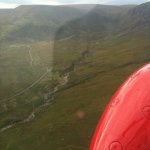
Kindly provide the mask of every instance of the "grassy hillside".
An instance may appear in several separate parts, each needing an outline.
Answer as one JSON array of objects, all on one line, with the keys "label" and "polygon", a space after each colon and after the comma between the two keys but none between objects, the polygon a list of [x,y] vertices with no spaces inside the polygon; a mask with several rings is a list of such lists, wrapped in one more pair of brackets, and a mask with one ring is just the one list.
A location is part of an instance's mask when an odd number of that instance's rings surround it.
[{"label": "grassy hillside", "polygon": [[[47,150],[87,150],[90,142],[93,132],[100,117],[105,107],[113,94],[122,82],[135,70],[142,65],[150,61],[150,48],[149,33],[144,30],[135,30],[132,26],[136,20],[130,13],[136,9],[137,12],[141,11],[143,6],[111,6],[89,5],[73,5],[57,7],[49,6],[22,6],[16,9],[6,17],[2,24],[7,26],[6,30],[0,30],[3,34],[1,36],[0,59],[0,139],[0,146],[5,150],[24,150],[28,149]],[[55,28],[54,36],[52,39],[49,34]],[[124,24],[130,17],[134,19]],[[10,24],[11,19],[16,21],[12,24]],[[142,27],[136,24],[139,29]],[[137,17],[139,21],[142,17]]]},{"label": "grassy hillside", "polygon": [[1,25],[2,25],[2,35],[1,35],[4,40],[14,41],[18,40],[21,41],[40,40],[45,40],[53,37],[58,28],[67,22],[75,19],[80,17],[84,15],[84,11],[80,10],[76,10],[75,8],[72,8],[64,6],[21,6],[15,9],[4,18]]},{"label": "grassy hillside", "polygon": [[[90,139],[95,127],[96,123],[104,109],[110,98],[120,84],[136,69],[140,66],[149,61],[150,58],[149,51],[150,46],[148,41],[136,38],[138,39],[128,39],[124,40],[118,39],[112,39],[107,41],[103,40],[98,41],[95,45],[95,41],[91,41],[91,47],[92,51],[76,68],[70,75],[70,79],[68,84],[64,88],[54,95],[53,104],[43,108],[39,109],[36,113],[36,118],[32,122],[25,124],[16,125],[16,126],[1,133],[1,140],[0,145],[5,149],[42,149],[40,148],[49,149],[54,149],[58,150],[65,149],[74,149],[72,150],[81,149],[87,149]],[[69,40],[62,43],[66,45],[65,43],[71,43],[71,40]]]},{"label": "grassy hillside", "polygon": [[149,19],[150,15],[150,2],[148,2],[137,6],[132,9],[131,9],[124,15],[124,19],[122,19],[119,26],[121,30],[121,32],[126,33],[124,34],[129,34],[131,33],[138,36],[145,35],[145,36],[149,36],[150,32],[149,31],[150,17]]}]

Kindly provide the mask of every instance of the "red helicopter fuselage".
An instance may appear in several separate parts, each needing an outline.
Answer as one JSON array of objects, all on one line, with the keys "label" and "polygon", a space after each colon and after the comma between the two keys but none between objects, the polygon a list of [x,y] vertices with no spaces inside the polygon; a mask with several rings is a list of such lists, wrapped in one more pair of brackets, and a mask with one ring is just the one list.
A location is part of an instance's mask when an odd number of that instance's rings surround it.
[{"label": "red helicopter fuselage", "polygon": [[121,86],[114,95],[101,118],[94,135],[90,146],[90,150],[150,150],[150,64],[147,64],[131,75]]}]

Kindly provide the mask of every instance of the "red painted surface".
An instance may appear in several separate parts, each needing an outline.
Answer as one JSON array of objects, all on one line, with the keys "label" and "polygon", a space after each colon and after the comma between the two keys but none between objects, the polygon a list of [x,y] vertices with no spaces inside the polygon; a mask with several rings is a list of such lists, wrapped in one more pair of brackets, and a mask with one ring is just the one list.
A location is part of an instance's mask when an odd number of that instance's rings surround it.
[{"label": "red painted surface", "polygon": [[122,85],[117,91],[112,98],[112,99],[106,109],[98,125],[94,135],[90,146],[90,150],[150,150],[150,64],[148,64],[141,68],[129,77]]}]

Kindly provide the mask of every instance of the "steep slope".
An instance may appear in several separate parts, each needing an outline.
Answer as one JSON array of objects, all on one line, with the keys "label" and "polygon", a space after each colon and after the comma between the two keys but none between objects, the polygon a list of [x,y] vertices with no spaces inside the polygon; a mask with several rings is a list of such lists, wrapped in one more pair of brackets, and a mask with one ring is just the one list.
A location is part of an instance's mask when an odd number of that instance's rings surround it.
[{"label": "steep slope", "polygon": [[[73,31],[79,30],[83,31],[88,29],[93,31],[94,32],[100,32],[102,31],[107,32],[107,30],[112,31],[114,28],[111,26],[116,26],[120,17],[124,14],[129,10],[135,6],[116,6],[94,5],[69,5],[67,6],[21,6],[15,9],[6,15],[3,19],[1,23],[1,29],[2,33],[0,38],[6,40],[6,39],[12,42],[13,41],[17,40],[18,41],[24,40],[28,41],[33,40],[40,40],[44,39],[45,40],[49,38],[49,39],[54,37],[58,30],[63,30],[62,28],[68,32],[71,32],[71,33],[63,33],[65,37],[66,36],[73,34],[72,33],[71,30],[75,30]],[[70,22],[70,25],[67,23]]]},{"label": "steep slope", "polygon": [[96,38],[99,34],[99,38],[103,38],[111,34],[116,32],[118,30],[118,26],[124,15],[130,10],[136,6],[112,6],[98,5],[94,5],[94,7],[90,7],[89,5],[76,5],[73,7],[80,9],[88,10],[86,14],[85,15],[66,23],[64,26],[60,27],[56,34],[56,37],[58,38],[64,37],[68,35],[76,34],[77,35],[89,32],[90,33],[95,34]]},{"label": "steep slope", "polygon": [[8,15],[7,15],[3,21],[3,37],[12,40],[25,40],[30,39],[35,40],[39,40],[53,37],[53,35],[60,26],[71,20],[73,20],[80,17],[84,14],[84,11],[80,10],[76,10],[76,9],[64,6],[20,6],[14,10]]},{"label": "steep slope", "polygon": [[150,33],[150,29],[149,31],[150,27],[150,2],[149,2],[139,5],[127,12],[128,13],[124,15],[124,19],[121,21],[120,25],[121,31],[125,33],[126,34],[131,33],[136,34],[147,35],[147,37]]}]

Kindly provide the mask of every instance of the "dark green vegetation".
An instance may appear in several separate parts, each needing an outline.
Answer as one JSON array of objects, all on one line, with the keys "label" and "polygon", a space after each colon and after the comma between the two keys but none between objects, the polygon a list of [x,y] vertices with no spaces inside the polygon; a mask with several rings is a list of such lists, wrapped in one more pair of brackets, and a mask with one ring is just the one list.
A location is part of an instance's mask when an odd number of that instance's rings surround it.
[{"label": "dark green vegetation", "polygon": [[150,13],[150,3],[146,3],[139,6],[119,6],[83,5],[57,6],[22,6],[13,10],[0,11],[0,91],[0,147],[4,150],[35,150],[82,150],[87,149],[92,135],[99,118],[112,95],[121,83],[135,70],[140,66],[149,62],[150,58],[150,29],[150,21],[149,17]]}]

